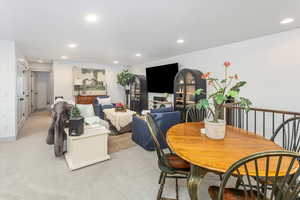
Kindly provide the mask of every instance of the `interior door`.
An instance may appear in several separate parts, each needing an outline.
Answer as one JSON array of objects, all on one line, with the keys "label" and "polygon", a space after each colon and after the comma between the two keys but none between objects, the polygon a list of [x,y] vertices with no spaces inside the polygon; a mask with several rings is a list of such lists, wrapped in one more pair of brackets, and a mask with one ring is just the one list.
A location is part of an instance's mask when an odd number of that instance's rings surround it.
[{"label": "interior door", "polygon": [[36,100],[37,96],[36,98],[37,93],[36,86],[36,72],[31,72],[31,112],[34,112],[36,109],[37,108],[36,104]]},{"label": "interior door", "polygon": [[25,68],[22,64],[18,63],[17,64],[17,101],[17,121],[19,128],[21,127],[26,118],[25,109],[26,105],[25,104],[25,100],[24,83],[24,78]]},{"label": "interior door", "polygon": [[50,73],[48,72],[36,72],[36,99],[37,109],[46,109],[50,102],[49,101],[50,94],[49,96],[50,89],[49,87],[50,79]]}]

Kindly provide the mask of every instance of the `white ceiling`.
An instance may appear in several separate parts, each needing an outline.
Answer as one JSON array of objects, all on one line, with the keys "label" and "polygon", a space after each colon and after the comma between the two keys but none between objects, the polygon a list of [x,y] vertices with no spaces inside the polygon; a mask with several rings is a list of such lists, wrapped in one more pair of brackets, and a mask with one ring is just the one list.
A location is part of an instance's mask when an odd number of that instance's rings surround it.
[{"label": "white ceiling", "polygon": [[[224,44],[300,27],[300,0],[294,0],[0,0],[0,39],[16,40],[17,48],[29,59],[59,60],[62,55],[68,56],[70,60],[75,61],[94,62],[111,65],[115,59],[122,65],[131,65],[151,61]],[[84,21],[84,16],[89,13],[94,13],[100,16],[101,20],[94,24],[89,24]],[[295,19],[294,23],[280,26],[279,21],[287,17],[291,17]],[[66,46],[72,42],[77,43],[78,47],[73,50]],[[177,38],[183,38],[186,42],[180,45],[176,44]],[[139,52],[143,56],[138,58],[134,55]]]}]

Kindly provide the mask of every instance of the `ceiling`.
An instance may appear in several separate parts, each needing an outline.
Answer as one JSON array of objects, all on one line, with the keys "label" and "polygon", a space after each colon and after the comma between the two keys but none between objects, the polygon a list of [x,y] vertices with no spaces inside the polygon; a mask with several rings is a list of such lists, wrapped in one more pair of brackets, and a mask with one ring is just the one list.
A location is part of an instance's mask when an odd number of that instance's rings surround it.
[{"label": "ceiling", "polygon": [[[59,60],[61,56],[67,56],[69,60],[75,61],[92,62],[111,65],[117,59],[120,65],[132,65],[151,61],[216,46],[300,27],[300,0],[294,0],[200,0],[88,0],[23,0],[0,0],[0,22],[1,26],[0,39],[16,40],[17,48],[30,60]],[[98,22],[93,24],[85,22],[84,17],[91,13],[97,14],[100,18]],[[294,23],[283,25],[279,23],[283,18],[291,17],[295,19]],[[68,47],[68,43],[76,43],[79,47],[72,49]],[[182,44],[175,43],[178,37],[186,41]],[[141,53],[142,57],[136,57],[135,53]]]}]

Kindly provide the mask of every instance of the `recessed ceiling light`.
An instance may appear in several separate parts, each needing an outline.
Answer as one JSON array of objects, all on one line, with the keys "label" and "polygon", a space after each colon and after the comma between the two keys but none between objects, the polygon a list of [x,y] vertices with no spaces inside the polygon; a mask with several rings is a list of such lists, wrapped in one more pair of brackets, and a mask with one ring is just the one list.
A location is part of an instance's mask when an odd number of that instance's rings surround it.
[{"label": "recessed ceiling light", "polygon": [[113,61],[114,64],[118,64],[120,62],[118,61]]},{"label": "recessed ceiling light", "polygon": [[136,53],[136,57],[141,57],[142,56],[141,53]]},{"label": "recessed ceiling light", "polygon": [[184,40],[183,39],[179,39],[178,38],[177,43],[180,44],[184,43]]},{"label": "recessed ceiling light", "polygon": [[76,48],[78,45],[74,43],[70,44],[67,46],[71,48]]},{"label": "recessed ceiling light", "polygon": [[97,22],[99,17],[97,15],[93,14],[89,14],[85,16],[85,20],[90,23],[94,23]]},{"label": "recessed ceiling light", "polygon": [[40,59],[36,61],[39,63],[43,63],[43,60]]},{"label": "recessed ceiling light", "polygon": [[287,24],[292,22],[295,20],[292,18],[287,18],[283,19],[281,22],[280,20],[280,24]]},{"label": "recessed ceiling light", "polygon": [[61,59],[65,59],[64,60],[69,58],[66,56],[61,56]]}]

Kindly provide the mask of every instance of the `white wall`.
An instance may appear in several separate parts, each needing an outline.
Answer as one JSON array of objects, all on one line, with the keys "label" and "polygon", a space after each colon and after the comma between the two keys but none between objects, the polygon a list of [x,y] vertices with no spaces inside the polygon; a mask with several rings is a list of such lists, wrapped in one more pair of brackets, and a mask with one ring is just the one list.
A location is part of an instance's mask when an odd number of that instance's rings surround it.
[{"label": "white wall", "polygon": [[0,41],[0,86],[1,84],[0,91],[0,139],[15,139],[17,131],[16,126],[16,102],[17,104],[16,97],[16,62],[15,43],[12,41]]},{"label": "white wall", "polygon": [[117,73],[121,71],[125,67],[117,66],[106,66],[98,64],[85,63],[73,62],[65,62],[55,61],[53,64],[53,72],[54,92],[54,96],[64,96],[65,99],[69,100],[73,100],[73,85],[72,68],[75,66],[85,68],[91,68],[106,69],[106,75],[107,91],[109,96],[111,96],[113,102],[120,102],[120,101],[124,102],[125,98],[124,90],[121,86],[117,84]]},{"label": "white wall", "polygon": [[232,62],[230,69],[233,73],[238,73],[242,79],[249,83],[241,90],[241,94],[250,98],[256,107],[288,110],[300,112],[300,93],[299,89],[300,83],[300,29],[293,29],[295,30],[280,33],[258,38],[199,51],[140,65],[137,65],[130,68],[131,72],[138,74],[145,74],[145,68],[158,65],[178,62],[182,68],[193,68],[198,69],[204,72],[208,71],[220,77],[223,72],[222,63],[227,60]]},{"label": "white wall", "polygon": [[41,63],[29,62],[31,72],[32,71],[36,71],[41,72],[45,71],[46,72],[52,72],[52,64],[48,63]]}]

